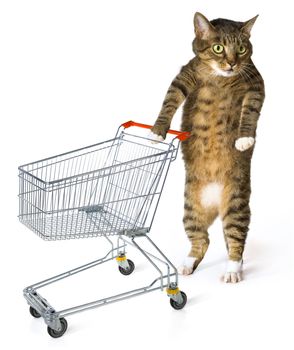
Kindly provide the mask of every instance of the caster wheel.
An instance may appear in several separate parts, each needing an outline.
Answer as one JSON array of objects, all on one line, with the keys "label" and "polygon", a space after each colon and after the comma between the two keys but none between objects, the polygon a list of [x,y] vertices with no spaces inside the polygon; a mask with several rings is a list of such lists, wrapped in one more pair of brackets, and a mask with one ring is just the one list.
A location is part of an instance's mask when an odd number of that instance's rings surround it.
[{"label": "caster wheel", "polygon": [[128,265],[129,263],[129,268],[127,269],[125,269],[120,266],[118,267],[120,272],[124,275],[129,275],[134,271],[135,267],[135,265],[131,260],[127,259]]},{"label": "caster wheel", "polygon": [[38,311],[31,306],[30,305],[29,311],[31,315],[35,318],[40,318],[41,316]]},{"label": "caster wheel", "polygon": [[49,335],[54,338],[58,338],[60,337],[66,332],[67,328],[67,323],[66,319],[62,318],[60,318],[61,328],[59,331],[57,331],[53,329],[48,326],[47,329]]},{"label": "caster wheel", "polygon": [[185,293],[181,291],[180,292],[182,296],[183,300],[184,301],[180,304],[178,303],[172,299],[170,299],[170,303],[173,308],[177,310],[179,310],[183,308],[186,304],[187,300],[187,297]]}]

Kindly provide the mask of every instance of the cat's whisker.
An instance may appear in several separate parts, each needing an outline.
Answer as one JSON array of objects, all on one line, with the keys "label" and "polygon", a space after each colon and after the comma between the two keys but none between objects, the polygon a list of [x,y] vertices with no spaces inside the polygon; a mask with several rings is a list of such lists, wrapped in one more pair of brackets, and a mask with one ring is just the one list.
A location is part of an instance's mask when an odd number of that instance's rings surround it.
[{"label": "cat's whisker", "polygon": [[244,75],[242,70],[240,70],[239,73],[241,75],[242,79],[244,79],[246,82],[246,77]]},{"label": "cat's whisker", "polygon": [[258,81],[261,81],[262,78],[255,74],[257,73],[252,69],[254,68],[250,68],[245,66],[243,68],[244,73],[248,76],[249,81],[252,82],[254,79]]},{"label": "cat's whisker", "polygon": [[252,68],[250,71],[249,70],[249,68],[246,68],[244,69],[250,72],[254,78],[255,79],[261,82],[262,82],[262,78],[258,75],[256,75],[256,74],[253,70]]},{"label": "cat's whisker", "polygon": [[257,73],[256,75],[256,70],[254,66],[253,67],[252,63],[247,63],[243,62],[241,66],[249,72],[252,73],[252,74],[255,78],[260,79],[260,77]]},{"label": "cat's whisker", "polygon": [[246,71],[244,67],[243,68],[241,71],[243,76],[243,77],[245,80],[246,81],[250,82],[251,84],[251,79],[247,72]]}]

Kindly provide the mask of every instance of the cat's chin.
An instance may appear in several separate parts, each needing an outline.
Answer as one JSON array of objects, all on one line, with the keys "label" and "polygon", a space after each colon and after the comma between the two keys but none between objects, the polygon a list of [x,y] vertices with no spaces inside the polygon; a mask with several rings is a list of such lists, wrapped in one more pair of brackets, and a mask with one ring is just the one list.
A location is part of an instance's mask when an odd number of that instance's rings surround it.
[{"label": "cat's chin", "polygon": [[233,71],[223,71],[219,74],[222,76],[227,77],[231,77],[236,75],[237,73]]},{"label": "cat's chin", "polygon": [[231,77],[236,75],[237,73],[234,71],[226,71],[219,69],[214,69],[214,71],[215,75],[220,76],[227,77]]}]

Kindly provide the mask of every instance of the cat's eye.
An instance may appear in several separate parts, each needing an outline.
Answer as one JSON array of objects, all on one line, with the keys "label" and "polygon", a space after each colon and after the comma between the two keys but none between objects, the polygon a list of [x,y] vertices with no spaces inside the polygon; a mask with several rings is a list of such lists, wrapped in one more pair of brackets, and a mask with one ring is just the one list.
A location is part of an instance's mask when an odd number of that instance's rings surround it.
[{"label": "cat's eye", "polygon": [[237,50],[238,54],[242,55],[243,54],[247,51],[246,47],[242,45],[240,46],[239,46]]},{"label": "cat's eye", "polygon": [[224,51],[224,47],[223,46],[219,44],[216,44],[212,46],[213,51],[218,54],[220,54]]}]

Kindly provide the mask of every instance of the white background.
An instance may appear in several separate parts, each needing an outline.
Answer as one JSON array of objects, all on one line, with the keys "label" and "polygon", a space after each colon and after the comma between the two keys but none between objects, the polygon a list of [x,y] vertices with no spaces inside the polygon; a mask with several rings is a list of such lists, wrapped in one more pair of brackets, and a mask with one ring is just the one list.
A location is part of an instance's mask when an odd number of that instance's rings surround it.
[{"label": "white background", "polygon": [[[293,146],[293,13],[290,1],[175,1],[85,1],[2,0],[0,8],[1,164],[1,255],[1,348],[49,349],[113,349],[121,347],[131,350],[141,348],[236,349],[268,348],[292,349],[293,286]],[[225,266],[226,256],[220,221],[212,227],[210,248],[199,270],[190,277],[180,277],[180,286],[189,297],[188,305],[181,311],[173,311],[165,294],[159,291],[102,308],[68,317],[69,329],[62,338],[54,340],[47,335],[45,324],[29,315],[22,291],[25,286],[104,255],[106,247],[101,238],[60,242],[44,242],[17,221],[18,165],[107,139],[113,136],[119,124],[130,119],[151,124],[155,121],[168,86],[181,67],[192,57],[193,19],[195,11],[203,12],[209,19],[220,17],[243,21],[260,14],[252,33],[254,52],[253,60],[264,77],[266,89],[266,100],[258,127],[258,135],[252,170],[252,222],[244,257],[244,280],[238,285],[223,284],[220,279]],[[136,262],[137,270],[130,277],[120,276],[114,262],[104,267],[55,285],[48,291],[52,305],[62,308],[130,289],[135,285],[149,284],[154,278],[153,269],[131,249],[128,256]],[[190,248],[182,226],[184,173],[182,158],[172,165],[152,231],[151,236],[175,264],[179,264]],[[180,110],[171,125],[175,130],[180,124]]]}]

